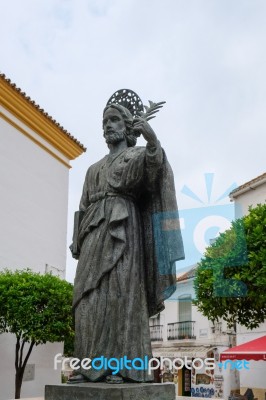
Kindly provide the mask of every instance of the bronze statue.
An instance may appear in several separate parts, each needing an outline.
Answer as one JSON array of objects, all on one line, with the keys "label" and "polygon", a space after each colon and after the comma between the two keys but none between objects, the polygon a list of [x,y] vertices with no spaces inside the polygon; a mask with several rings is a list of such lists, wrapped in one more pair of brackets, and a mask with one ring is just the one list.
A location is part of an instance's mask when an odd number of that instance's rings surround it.
[{"label": "bronze statue", "polygon": [[[103,134],[110,153],[87,169],[79,211],[75,215],[76,226],[71,247],[73,256],[79,259],[74,286],[75,336],[75,357],[80,359],[102,357],[119,359],[125,356],[129,359],[152,357],[149,326],[149,317],[159,312],[164,308],[163,301],[175,291],[175,261],[184,258],[182,239],[180,233],[172,170],[168,163],[164,152],[153,130],[147,121],[161,108],[163,103],[151,103],[144,114],[141,101],[133,91],[122,90],[115,93],[105,108],[103,114]],[[104,368],[100,370],[81,368],[69,383],[81,382],[81,380],[98,381],[103,380],[113,372]],[[136,382],[146,382],[153,381],[153,376],[148,374],[146,370],[124,369],[117,374],[125,380]],[[137,139],[141,134],[146,141],[146,147],[135,147]]]}]

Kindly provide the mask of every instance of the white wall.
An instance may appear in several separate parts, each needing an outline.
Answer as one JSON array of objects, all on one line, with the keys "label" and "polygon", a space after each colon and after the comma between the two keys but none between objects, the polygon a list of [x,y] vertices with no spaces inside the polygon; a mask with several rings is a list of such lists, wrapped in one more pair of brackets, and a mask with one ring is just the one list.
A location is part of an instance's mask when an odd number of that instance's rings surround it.
[{"label": "white wall", "polygon": [[[47,343],[49,344],[35,346],[32,351],[28,364],[35,364],[35,373],[34,380],[30,381],[26,381],[22,383],[21,398],[34,397],[44,397],[44,384],[59,384],[61,381],[61,373],[60,366],[58,366],[58,370],[54,370],[54,356],[58,353],[62,353],[63,347],[63,343]],[[2,334],[0,337],[0,352],[1,356],[0,367],[0,398],[4,400],[14,399],[15,387],[15,347],[16,339],[15,335],[7,334]],[[25,354],[28,347],[25,346]]]},{"label": "white wall", "polygon": [[250,361],[250,362],[249,366],[250,370],[246,370],[240,371],[240,386],[241,388],[245,388],[262,389],[266,391],[266,384],[265,380],[266,374],[266,365],[265,361],[261,360],[263,361]]},{"label": "white wall", "polygon": [[258,203],[264,204],[266,200],[266,183],[262,184],[263,185],[258,186],[253,189],[243,193],[234,200],[235,202],[235,212],[236,218],[239,218],[244,215],[247,215],[249,211],[248,210],[249,206],[252,205],[255,207]]},{"label": "white wall", "polygon": [[[223,320],[221,326],[221,335],[217,332],[213,332],[211,328],[214,325],[201,313],[200,313],[195,305],[192,305],[192,321],[195,321],[194,328],[194,333],[196,337],[196,345],[204,345],[215,344],[224,346],[228,346],[229,340],[227,333],[227,324]],[[193,279],[189,279],[184,281],[178,282],[176,291],[165,303],[165,309],[162,313],[163,317],[163,321],[165,325],[179,321],[178,313],[178,309],[179,305],[178,297],[184,295],[191,295],[192,300],[195,299],[195,292],[193,284]],[[166,340],[166,337],[163,339]]]},{"label": "white wall", "polygon": [[0,147],[1,194],[0,203],[1,238],[0,249],[0,267],[16,268],[29,267],[36,271],[45,272],[45,263],[65,268],[66,256],[67,217],[68,195],[68,168],[58,161],[19,131],[0,118],[0,130],[1,134]]},{"label": "white wall", "polygon": [[[0,270],[5,268],[18,269],[29,267],[35,271],[45,272],[45,265],[48,264],[61,270],[60,276],[64,276],[66,259],[67,209],[68,195],[68,168],[57,160],[9,123],[0,118],[0,185],[1,189],[0,206],[1,235],[0,246]],[[62,343],[54,343],[35,347],[29,360],[29,364],[35,364],[35,379],[22,384],[22,397],[28,397],[43,396],[44,385],[48,383],[60,383],[60,371],[54,372],[53,367],[53,358],[55,354],[62,352]],[[10,399],[14,397],[14,335],[4,333],[0,338],[0,400]],[[31,133],[27,126],[23,126],[24,130]],[[21,126],[21,121],[16,123]]]}]

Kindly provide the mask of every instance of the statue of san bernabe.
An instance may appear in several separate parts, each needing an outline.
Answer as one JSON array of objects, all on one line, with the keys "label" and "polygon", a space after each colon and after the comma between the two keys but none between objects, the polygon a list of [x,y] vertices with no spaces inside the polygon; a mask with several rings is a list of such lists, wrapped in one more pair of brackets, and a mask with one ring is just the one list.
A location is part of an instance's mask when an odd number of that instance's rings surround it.
[{"label": "statue of san bernabe", "polygon": [[[79,210],[75,215],[73,243],[70,247],[74,258],[79,258],[74,286],[75,340],[75,356],[81,360],[89,358],[121,359],[126,355],[128,360],[152,358],[149,324],[149,318],[163,310],[165,300],[174,293],[176,280],[175,261],[185,258],[181,237],[172,171],[160,143],[148,122],[162,106],[164,102],[157,103],[149,102],[150,106],[145,108],[137,94],[130,90],[123,89],[116,92],[109,100],[103,112],[103,135],[110,153],[96,163],[90,166],[86,175]],[[77,373],[67,383],[75,383],[85,381],[112,381],[112,371],[102,365],[101,369],[84,369],[81,365]],[[122,381],[143,382],[153,382],[153,376],[144,369],[128,368],[121,368],[116,376]],[[136,146],[137,139],[141,134],[147,143],[145,147]]]}]

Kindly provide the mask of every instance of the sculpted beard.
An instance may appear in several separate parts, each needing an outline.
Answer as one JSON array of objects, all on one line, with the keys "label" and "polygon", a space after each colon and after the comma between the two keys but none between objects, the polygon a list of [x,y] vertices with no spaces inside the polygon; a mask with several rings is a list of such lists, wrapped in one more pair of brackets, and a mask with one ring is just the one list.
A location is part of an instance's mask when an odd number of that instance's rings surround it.
[{"label": "sculpted beard", "polygon": [[111,131],[104,134],[105,140],[107,144],[113,144],[117,143],[121,141],[125,138],[126,134],[126,130],[124,128],[123,130],[117,131],[115,132]]}]

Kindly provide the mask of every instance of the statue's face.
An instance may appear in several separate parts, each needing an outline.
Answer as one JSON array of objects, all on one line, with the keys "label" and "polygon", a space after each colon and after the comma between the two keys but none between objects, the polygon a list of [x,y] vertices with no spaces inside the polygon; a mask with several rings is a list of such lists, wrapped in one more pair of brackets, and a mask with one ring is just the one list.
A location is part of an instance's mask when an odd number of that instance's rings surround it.
[{"label": "statue's face", "polygon": [[111,144],[117,143],[123,140],[125,140],[126,126],[124,120],[121,115],[119,111],[114,108],[111,107],[106,110],[104,114],[103,120],[103,124],[104,136],[107,144],[108,143],[113,143]]}]

